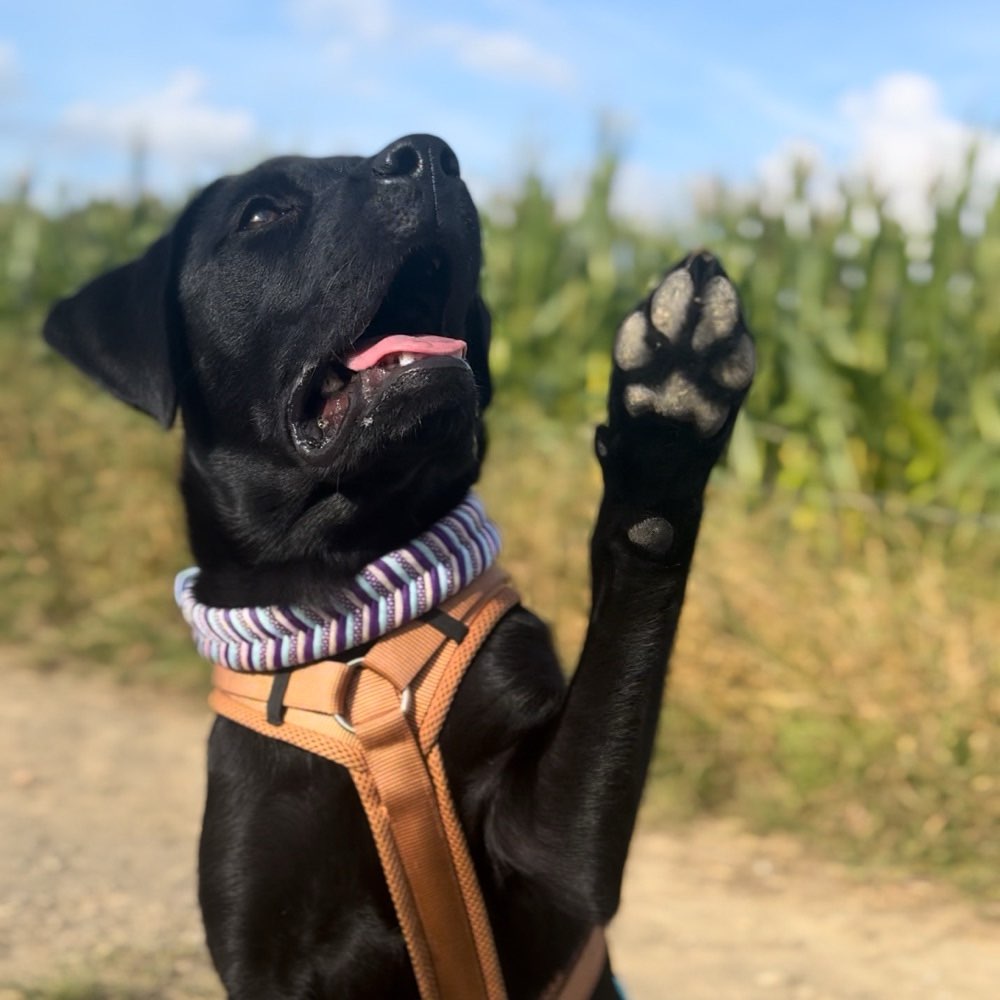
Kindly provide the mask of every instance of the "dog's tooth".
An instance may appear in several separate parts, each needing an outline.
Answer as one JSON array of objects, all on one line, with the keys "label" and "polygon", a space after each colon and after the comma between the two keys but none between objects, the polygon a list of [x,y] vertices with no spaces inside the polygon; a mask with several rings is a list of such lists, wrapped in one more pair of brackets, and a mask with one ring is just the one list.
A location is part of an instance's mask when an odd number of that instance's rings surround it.
[{"label": "dog's tooth", "polygon": [[410,353],[400,353],[398,356],[398,364],[401,366],[407,366],[413,364],[416,359],[414,355]]}]

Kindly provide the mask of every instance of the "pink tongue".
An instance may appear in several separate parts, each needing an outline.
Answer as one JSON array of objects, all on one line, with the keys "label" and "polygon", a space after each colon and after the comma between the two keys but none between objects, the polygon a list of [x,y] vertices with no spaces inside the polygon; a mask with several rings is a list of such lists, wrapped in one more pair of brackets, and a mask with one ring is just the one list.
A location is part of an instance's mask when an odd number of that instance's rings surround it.
[{"label": "pink tongue", "polygon": [[365,349],[345,359],[344,364],[353,371],[360,371],[374,366],[386,356],[399,353],[408,353],[417,356],[451,356],[465,358],[466,345],[463,341],[437,335],[429,335],[414,336],[397,334],[387,336]]}]

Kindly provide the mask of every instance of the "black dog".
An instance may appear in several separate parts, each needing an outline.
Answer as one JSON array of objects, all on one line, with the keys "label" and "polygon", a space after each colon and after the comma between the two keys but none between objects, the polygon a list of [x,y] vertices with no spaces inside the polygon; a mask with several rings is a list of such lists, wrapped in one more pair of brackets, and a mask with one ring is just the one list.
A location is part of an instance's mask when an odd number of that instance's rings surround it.
[{"label": "black dog", "polygon": [[[223,607],[275,603],[321,604],[331,585],[420,532],[458,504],[478,477],[484,444],[481,415],[492,394],[488,370],[489,316],[478,294],[481,230],[453,151],[437,138],[414,134],[371,157],[280,158],[208,186],[142,258],[103,276],[54,307],[44,331],[50,343],[117,396],[169,426],[180,408],[185,432],[182,484],[201,602]],[[481,649],[456,699],[441,740],[449,778],[481,883],[511,1000],[535,997],[567,962],[589,928],[611,920],[648,765],[666,672],[698,529],[706,481],[727,440],[753,371],[753,351],[732,286],[712,256],[701,252],[679,263],[619,328],[607,423],[596,431],[605,489],[592,541],[593,612],[573,683],[566,687],[545,625],[521,606],[506,615]],[[347,773],[336,765],[219,719],[210,738],[208,795],[200,857],[200,895],[211,956],[232,998],[416,998],[416,983],[364,814]],[[366,379],[337,361],[388,333],[441,334],[467,343],[467,360],[431,358]],[[617,996],[607,967],[593,996]]]}]

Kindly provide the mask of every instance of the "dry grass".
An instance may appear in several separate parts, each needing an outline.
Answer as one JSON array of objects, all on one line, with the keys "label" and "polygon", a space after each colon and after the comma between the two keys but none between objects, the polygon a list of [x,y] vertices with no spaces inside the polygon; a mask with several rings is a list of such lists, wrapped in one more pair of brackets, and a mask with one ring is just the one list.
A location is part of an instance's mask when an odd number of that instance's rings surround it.
[{"label": "dry grass", "polygon": [[[808,515],[775,499],[752,510],[745,495],[723,478],[713,485],[677,644],[651,791],[653,811],[675,816],[707,810],[736,811],[758,826],[792,828],[829,843],[843,857],[946,872],[964,886],[996,894],[1000,847],[1000,621],[996,615],[998,539],[986,535],[959,567],[940,555],[941,541],[895,517]],[[586,628],[586,539],[599,491],[596,463],[589,458],[589,435],[547,429],[536,443],[521,420],[499,432],[483,492],[505,531],[505,558],[530,604],[550,620],[567,662],[572,663]]]},{"label": "dry grass", "polygon": [[[830,844],[843,856],[937,870],[974,889],[993,892],[1000,858],[1000,662],[996,535],[982,530],[958,565],[946,555],[958,548],[903,518],[853,512],[837,517],[778,498],[754,502],[723,477],[715,480],[683,620],[650,795],[653,807],[674,816],[709,810],[734,811],[760,826],[789,827]],[[0,458],[6,477],[0,497],[0,631],[26,663],[100,665],[129,680],[198,688],[207,674],[195,656],[171,599],[172,575],[187,562],[174,480],[178,440],[99,393],[44,352],[29,321],[21,338],[8,331],[0,406]],[[497,417],[483,494],[505,533],[505,559],[528,603],[552,623],[567,663],[572,663],[586,624],[587,539],[600,488],[588,431],[565,429],[523,413]]]},{"label": "dry grass", "polygon": [[85,964],[74,972],[58,974],[54,968],[30,983],[0,984],[0,1000],[219,1000],[222,990],[207,963],[207,956],[202,950],[180,949],[168,941],[158,953],[116,951]]},{"label": "dry grass", "polygon": [[150,419],[125,409],[49,353],[28,320],[22,338],[10,336],[0,357],[0,376],[6,391],[0,395],[0,463],[6,472],[0,500],[0,582],[6,599],[0,603],[0,634],[18,645],[18,655],[46,665],[81,659],[106,664],[128,680],[165,676],[193,687],[203,674],[192,660],[189,641],[171,606],[172,574],[187,564],[179,500],[175,484],[179,435],[164,435]]}]

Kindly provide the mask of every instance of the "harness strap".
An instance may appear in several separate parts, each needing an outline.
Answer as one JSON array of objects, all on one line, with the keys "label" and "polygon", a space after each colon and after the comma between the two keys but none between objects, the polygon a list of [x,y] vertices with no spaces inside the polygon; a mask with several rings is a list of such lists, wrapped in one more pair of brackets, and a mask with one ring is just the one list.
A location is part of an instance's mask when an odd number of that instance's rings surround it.
[{"label": "harness strap", "polygon": [[439,797],[416,739],[391,690],[382,710],[355,724],[380,807],[388,816],[392,844],[414,905],[417,921],[410,933],[422,935],[429,952],[429,965],[415,968],[419,981],[423,981],[425,995],[437,997],[480,998],[505,996],[503,992],[491,991],[481,968],[474,934],[453,861],[454,855],[467,851],[464,841],[456,842],[448,836],[441,817]]},{"label": "harness strap", "polygon": [[[467,667],[499,619],[519,601],[503,573],[494,566],[441,606],[424,622],[414,621],[376,643],[360,659],[346,663],[329,660],[270,676],[214,667],[210,705],[219,714],[264,735],[296,746],[348,767],[367,816],[423,1000],[508,1000],[481,890],[449,787],[437,739]],[[544,992],[545,1000],[577,1000],[590,996],[604,965],[604,937],[598,930],[583,946],[574,965]]]}]

